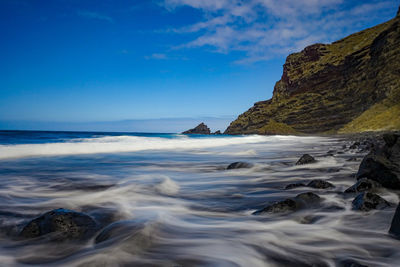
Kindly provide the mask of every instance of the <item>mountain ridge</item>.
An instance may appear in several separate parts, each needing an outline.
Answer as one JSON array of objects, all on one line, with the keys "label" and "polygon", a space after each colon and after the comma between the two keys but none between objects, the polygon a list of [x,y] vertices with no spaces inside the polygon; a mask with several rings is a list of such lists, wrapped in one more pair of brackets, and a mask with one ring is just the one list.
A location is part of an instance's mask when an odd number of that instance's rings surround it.
[{"label": "mountain ridge", "polygon": [[271,99],[255,103],[253,107],[238,117],[226,130],[225,134],[300,134],[333,133],[351,133],[367,131],[390,130],[400,129],[400,7],[396,17],[386,22],[353,34],[330,44],[323,44],[319,43],[308,46],[300,52],[289,55],[283,67],[283,73],[281,79],[276,84]]}]

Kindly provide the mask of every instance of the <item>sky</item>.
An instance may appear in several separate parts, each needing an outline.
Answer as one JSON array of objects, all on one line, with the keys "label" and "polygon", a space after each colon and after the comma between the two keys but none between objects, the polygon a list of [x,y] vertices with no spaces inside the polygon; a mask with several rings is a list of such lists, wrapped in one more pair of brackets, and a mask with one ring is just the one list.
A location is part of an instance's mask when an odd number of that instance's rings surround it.
[{"label": "sky", "polygon": [[274,85],[282,76],[282,67],[288,54],[300,51],[306,46],[318,42],[329,43],[361,30],[381,23],[395,17],[400,0],[367,0],[363,1],[327,0],[118,0],[0,0],[0,129],[75,130],[178,132],[191,128],[203,121],[212,125],[212,130],[224,130],[230,122],[257,102],[271,98]]}]

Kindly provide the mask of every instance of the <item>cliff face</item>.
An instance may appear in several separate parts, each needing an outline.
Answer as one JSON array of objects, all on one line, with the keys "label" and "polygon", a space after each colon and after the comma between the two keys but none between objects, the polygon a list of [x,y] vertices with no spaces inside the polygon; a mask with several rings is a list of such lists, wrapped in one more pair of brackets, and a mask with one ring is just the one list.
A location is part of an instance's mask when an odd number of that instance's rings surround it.
[{"label": "cliff face", "polygon": [[316,44],[306,47],[303,51],[289,55],[284,65],[282,78],[275,85],[272,99],[255,103],[255,105],[232,122],[225,132],[227,134],[285,134],[318,133],[333,133],[358,132],[370,130],[381,130],[400,129],[400,17],[398,13],[395,18],[387,22],[354,34],[331,44]]}]

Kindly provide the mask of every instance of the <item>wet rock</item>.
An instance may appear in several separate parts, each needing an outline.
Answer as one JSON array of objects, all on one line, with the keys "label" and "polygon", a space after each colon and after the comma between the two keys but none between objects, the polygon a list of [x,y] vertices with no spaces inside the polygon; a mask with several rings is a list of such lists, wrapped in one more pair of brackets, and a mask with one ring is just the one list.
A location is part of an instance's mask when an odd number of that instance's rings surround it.
[{"label": "wet rock", "polygon": [[363,265],[353,260],[345,260],[341,262],[340,263],[339,267],[368,267],[367,265]]},{"label": "wet rock", "polygon": [[400,189],[400,141],[399,134],[385,134],[384,137],[385,145],[377,150],[372,151],[367,155],[364,158],[361,163],[358,171],[356,177],[358,180],[363,178],[367,178],[375,181],[381,184],[385,187],[391,189]]},{"label": "wet rock", "polygon": [[89,216],[83,213],[78,212],[66,209],[56,209],[46,213],[31,221],[24,227],[20,233],[20,236],[26,238],[33,238],[53,233],[55,239],[59,241],[68,240],[80,240],[88,238],[96,232],[97,228],[97,223]]},{"label": "wet rock", "polygon": [[316,162],[315,158],[308,154],[304,154],[296,163],[296,165],[302,165],[307,164],[314,163]]},{"label": "wet rock", "polygon": [[300,187],[304,187],[307,186],[303,183],[291,183],[293,184],[289,184],[286,186],[285,187],[286,190],[292,189]]},{"label": "wet rock", "polygon": [[391,226],[389,232],[390,234],[399,239],[400,239],[400,202],[397,207],[391,223]]},{"label": "wet rock", "polygon": [[383,209],[391,205],[384,199],[378,195],[373,193],[367,192],[363,192],[356,196],[352,203],[353,209],[356,210],[365,211],[369,211],[373,209]]},{"label": "wet rock", "polygon": [[355,162],[358,161],[358,158],[356,157],[350,157],[350,158],[345,161],[351,162]]},{"label": "wet rock", "polygon": [[277,202],[274,203],[264,208],[253,213],[255,215],[256,215],[269,212],[272,213],[279,213],[291,211],[295,211],[298,207],[296,201],[295,201],[292,199],[285,199],[285,200]]},{"label": "wet rock", "polygon": [[232,169],[249,168],[253,167],[253,164],[245,162],[236,162],[229,164],[227,168],[228,170]]},{"label": "wet rock", "polygon": [[207,134],[207,135],[211,134],[211,132],[209,128],[203,122],[194,128],[183,132],[182,134]]},{"label": "wet rock", "polygon": [[360,146],[360,142],[357,141],[355,142],[348,148],[352,149],[356,149]]},{"label": "wet rock", "polygon": [[306,192],[300,194],[295,197],[295,201],[296,201],[299,207],[307,207],[314,204],[319,203],[321,199],[317,194],[310,192]]},{"label": "wet rock", "polygon": [[292,199],[290,198],[286,199],[282,201],[276,202],[268,206],[253,213],[255,215],[261,214],[264,213],[277,213],[290,212],[298,210],[304,208],[313,206],[321,200],[319,196],[311,192],[307,192],[298,195]]},{"label": "wet rock", "polygon": [[307,184],[307,187],[317,188],[318,189],[323,189],[332,188],[335,186],[329,182],[320,179],[316,179],[311,181]]},{"label": "wet rock", "polygon": [[218,130],[212,134],[216,135],[221,135],[222,134],[220,130]]},{"label": "wet rock", "polygon": [[381,187],[382,186],[378,183],[372,180],[365,178],[363,178],[359,180],[358,179],[357,183],[345,190],[345,193],[356,193],[368,191],[373,191],[376,189]]}]

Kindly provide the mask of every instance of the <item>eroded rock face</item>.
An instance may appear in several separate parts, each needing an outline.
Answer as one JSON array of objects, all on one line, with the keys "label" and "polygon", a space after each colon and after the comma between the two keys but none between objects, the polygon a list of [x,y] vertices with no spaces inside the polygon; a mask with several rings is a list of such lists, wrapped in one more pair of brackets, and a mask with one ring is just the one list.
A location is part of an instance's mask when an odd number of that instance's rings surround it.
[{"label": "eroded rock face", "polygon": [[249,168],[253,167],[253,164],[245,162],[236,162],[229,164],[227,168],[228,170],[232,169]]},{"label": "eroded rock face", "polygon": [[400,135],[396,133],[392,134],[388,134],[384,136],[385,144],[382,148],[372,151],[366,156],[364,158],[361,163],[358,171],[355,177],[359,180],[365,178],[376,181],[383,186],[390,189],[400,189]]},{"label": "eroded rock face", "polygon": [[316,162],[315,158],[308,154],[304,154],[296,163],[296,165],[301,165],[314,163]]},{"label": "eroded rock face", "polygon": [[97,224],[93,218],[83,213],[78,212],[66,209],[56,209],[46,213],[31,221],[24,227],[20,233],[20,236],[26,238],[33,238],[53,233],[56,240],[78,240],[85,239],[94,234],[97,229]]},{"label": "eroded rock face", "polygon": [[397,207],[394,215],[392,221],[391,226],[389,232],[391,234],[397,238],[400,239],[400,202]]},{"label": "eroded rock face", "polygon": [[[284,65],[281,80],[276,83],[272,99],[258,102],[234,121],[230,125],[224,133],[229,134],[281,134],[304,133],[343,132],[347,133],[386,128],[399,129],[400,123],[397,119],[400,115],[398,111],[400,88],[400,15],[387,22],[354,34],[331,44],[317,44],[306,47],[303,51],[289,55]],[[385,119],[380,119],[385,114]]]},{"label": "eroded rock face", "polygon": [[203,122],[199,124],[199,125],[192,129],[186,131],[181,134],[207,134],[207,135],[211,134],[211,132],[209,128]]},{"label": "eroded rock face", "polygon": [[356,196],[352,203],[353,209],[356,210],[365,211],[369,211],[373,209],[383,209],[391,205],[384,199],[378,195],[373,193],[365,192],[363,192]]}]

